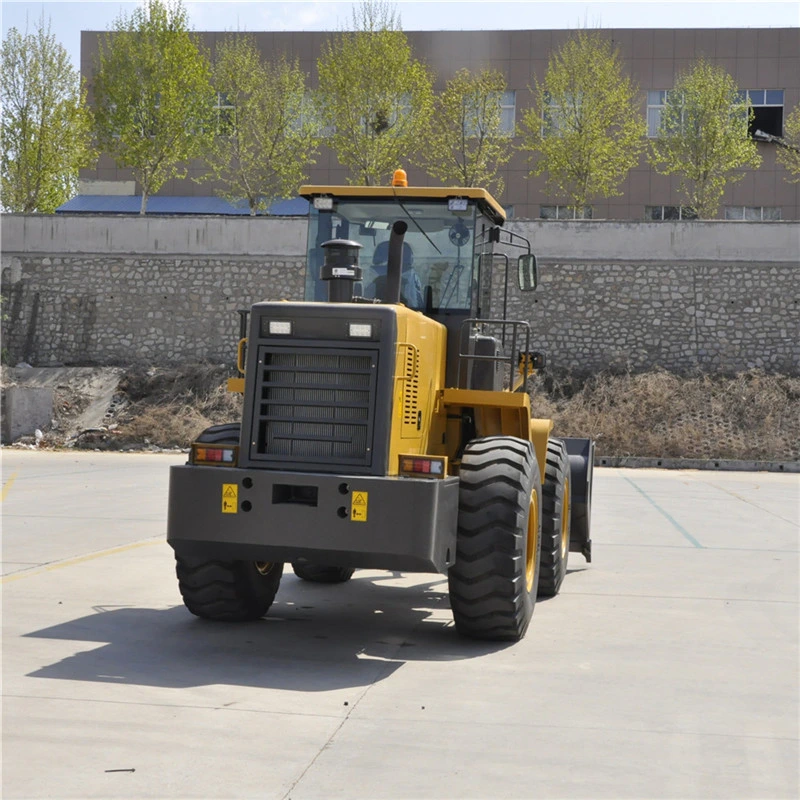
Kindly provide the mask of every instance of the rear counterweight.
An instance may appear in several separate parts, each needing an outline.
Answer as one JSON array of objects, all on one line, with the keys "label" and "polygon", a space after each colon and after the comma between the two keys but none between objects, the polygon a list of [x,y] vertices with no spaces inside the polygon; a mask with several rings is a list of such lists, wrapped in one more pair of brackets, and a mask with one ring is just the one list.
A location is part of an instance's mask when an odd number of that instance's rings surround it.
[{"label": "rear counterweight", "polygon": [[[178,554],[269,562],[293,561],[303,557],[311,562],[338,566],[385,569],[413,572],[445,572],[454,561],[458,506],[458,478],[424,479],[266,471],[185,465],[171,468],[167,541]],[[226,492],[232,501],[225,507]]]}]

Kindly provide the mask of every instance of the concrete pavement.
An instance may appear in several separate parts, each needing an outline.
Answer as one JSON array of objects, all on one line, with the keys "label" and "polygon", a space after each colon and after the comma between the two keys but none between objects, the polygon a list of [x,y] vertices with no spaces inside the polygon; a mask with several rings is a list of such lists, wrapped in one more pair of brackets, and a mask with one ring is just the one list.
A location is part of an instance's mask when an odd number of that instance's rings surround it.
[{"label": "concrete pavement", "polygon": [[573,553],[561,596],[538,604],[526,639],[512,646],[461,640],[453,630],[444,576],[362,571],[341,587],[302,583],[287,566],[276,602],[267,618],[254,624],[214,625],[194,619],[179,602],[170,549],[164,543],[168,467],[184,456],[4,451],[3,460],[3,798],[794,798],[798,796],[798,557],[800,482],[797,475],[596,469],[593,515],[594,564]]}]

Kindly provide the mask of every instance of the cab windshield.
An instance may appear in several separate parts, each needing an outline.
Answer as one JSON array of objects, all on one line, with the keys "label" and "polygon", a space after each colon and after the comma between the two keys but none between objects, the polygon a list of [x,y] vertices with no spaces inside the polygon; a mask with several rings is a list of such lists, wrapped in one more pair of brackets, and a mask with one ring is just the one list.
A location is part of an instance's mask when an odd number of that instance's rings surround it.
[{"label": "cab windshield", "polygon": [[474,268],[479,250],[475,245],[476,208],[474,203],[468,202],[464,211],[450,211],[444,202],[408,201],[401,202],[395,198],[334,200],[332,211],[310,210],[305,300],[327,301],[327,286],[319,277],[324,258],[322,244],[331,239],[350,239],[362,245],[359,255],[359,264],[363,271],[363,281],[356,285],[356,293],[371,298],[385,299],[388,245],[392,223],[402,219],[408,226],[404,239],[401,302],[415,309],[424,309],[426,290],[430,287],[432,310],[469,311],[471,306]]}]

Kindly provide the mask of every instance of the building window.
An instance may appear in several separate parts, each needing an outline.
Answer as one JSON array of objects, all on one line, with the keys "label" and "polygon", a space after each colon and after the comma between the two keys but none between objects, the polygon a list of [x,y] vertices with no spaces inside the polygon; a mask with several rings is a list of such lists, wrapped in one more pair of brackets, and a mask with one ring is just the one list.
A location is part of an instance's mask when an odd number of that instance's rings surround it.
[{"label": "building window", "polygon": [[779,137],[783,135],[783,124],[784,94],[783,90],[757,89],[739,91],[739,97],[742,102],[748,99],[753,111],[753,116],[748,129],[748,133],[752,138],[756,131]]},{"label": "building window", "polygon": [[317,112],[312,98],[310,94],[304,93],[299,105],[299,112],[291,122],[290,127],[293,132],[299,132],[309,126],[316,126]]},{"label": "building window", "polygon": [[411,112],[411,103],[412,101],[410,93],[403,93],[398,99],[396,109],[390,114],[390,124],[392,127],[398,123],[401,119],[408,118]]},{"label": "building window", "polygon": [[[653,90],[647,92],[647,119],[648,137],[654,138],[659,136],[663,112],[667,104],[673,101],[673,90]],[[748,98],[749,91],[739,91],[737,97],[739,102],[732,111],[733,116],[745,115],[745,102]],[[685,118],[683,108],[681,114],[678,130],[666,132],[667,134],[676,133],[684,128]],[[758,127],[754,121],[749,131],[750,136]],[[781,96],[781,120],[782,118],[782,98],[783,92],[778,92]],[[759,119],[758,110],[754,107],[756,114],[756,120]],[[761,96],[766,93],[761,89]],[[765,94],[776,94],[770,91]],[[682,103],[682,98],[678,100]]]},{"label": "building window", "polygon": [[228,135],[233,131],[235,122],[235,107],[228,96],[226,92],[218,92],[214,109],[217,117],[216,124],[217,135]]},{"label": "building window", "polygon": [[666,104],[666,100],[668,92],[665,90],[647,91],[647,114],[648,136],[652,138],[657,137],[661,122],[661,115]]},{"label": "building window", "polygon": [[515,116],[516,104],[515,91],[506,91],[502,93],[500,100],[501,122],[501,131],[508,136],[513,136],[515,132]]},{"label": "building window", "polygon": [[579,209],[570,206],[562,205],[542,205],[540,208],[540,219],[557,220],[592,219],[593,211],[591,206],[584,207],[582,217]]},{"label": "building window", "polygon": [[694,209],[688,207],[664,205],[657,205],[655,206],[645,206],[645,219],[651,221],[693,220],[698,218]]},{"label": "building window", "polygon": [[782,218],[782,212],[780,207],[742,206],[725,206],[725,220],[732,220],[759,221],[780,221]]},{"label": "building window", "polygon": [[161,92],[155,92],[154,101],[151,105],[145,100],[134,108],[133,117],[135,123],[142,137],[151,139],[155,137],[158,129]]},{"label": "building window", "polygon": [[[515,132],[515,91],[507,91],[497,94],[500,113],[499,131],[501,135],[513,137]],[[467,137],[476,137],[485,132],[481,123],[481,114],[475,109],[470,107],[465,100],[465,110],[464,131]]]},{"label": "building window", "polygon": [[[672,101],[673,90],[656,90],[647,92],[647,115],[648,137],[653,138],[658,137],[661,124],[662,114],[667,102]],[[682,110],[680,124],[682,129],[684,120],[684,114]]]},{"label": "building window", "polygon": [[506,219],[512,219],[514,216],[514,205],[504,205],[503,209],[506,215]]},{"label": "building window", "polygon": [[[545,105],[542,110],[542,136],[559,136],[563,130],[567,127],[565,115],[562,105],[556,102],[549,93],[545,93]],[[576,111],[580,106],[581,98],[577,97],[574,104]],[[567,98],[568,107],[572,102],[571,98]]]}]

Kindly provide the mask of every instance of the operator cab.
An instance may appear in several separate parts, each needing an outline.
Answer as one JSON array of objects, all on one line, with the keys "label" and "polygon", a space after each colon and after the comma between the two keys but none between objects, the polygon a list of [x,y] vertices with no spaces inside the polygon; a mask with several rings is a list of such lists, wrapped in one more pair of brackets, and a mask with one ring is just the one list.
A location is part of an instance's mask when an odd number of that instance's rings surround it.
[{"label": "operator cab", "polygon": [[[510,259],[503,253],[494,254],[494,244],[522,248],[528,252],[517,261],[520,290],[535,289],[538,273],[528,240],[502,228],[506,213],[486,190],[473,187],[408,187],[404,171],[397,170],[390,187],[341,186],[303,186],[299,193],[310,201],[305,301],[323,302],[329,300],[329,282],[323,279],[326,245],[337,243],[357,253],[362,279],[353,285],[351,298],[355,302],[392,302],[387,291],[387,257],[392,230],[399,221],[405,229],[401,259],[400,302],[442,324],[447,330],[447,386],[500,389],[500,372],[492,366],[490,379],[474,380],[462,371],[464,354],[499,361],[508,333],[512,333],[512,348],[507,360],[515,360],[521,348],[512,329],[521,323],[505,322]],[[492,271],[495,261],[505,267],[503,308],[491,308]]]},{"label": "operator cab", "polygon": [[401,302],[434,318],[452,315],[479,316],[481,303],[478,288],[484,285],[489,289],[493,242],[489,232],[506,219],[503,210],[484,189],[451,189],[395,186],[387,187],[325,187],[305,186],[300,193],[311,202],[308,242],[305,300],[324,301],[328,299],[328,288],[319,275],[325,258],[322,244],[333,239],[354,241],[360,244],[359,261],[364,276],[353,293],[369,299],[385,300],[388,244],[393,224],[398,220],[407,223],[402,258]]}]

